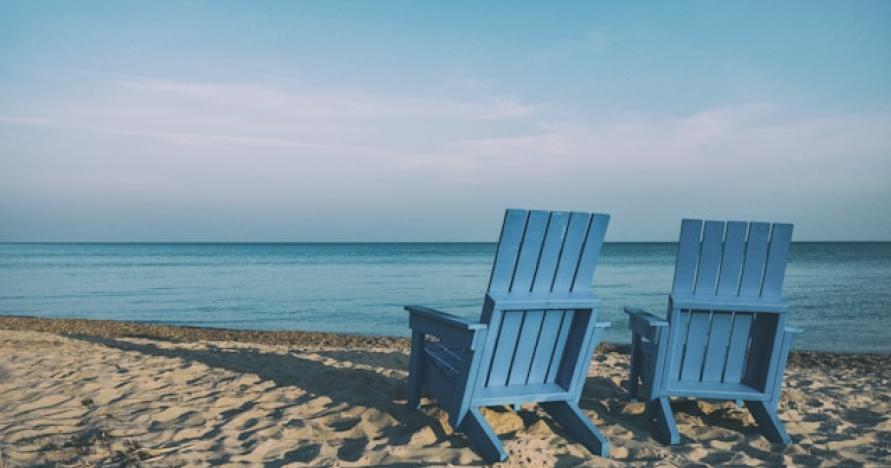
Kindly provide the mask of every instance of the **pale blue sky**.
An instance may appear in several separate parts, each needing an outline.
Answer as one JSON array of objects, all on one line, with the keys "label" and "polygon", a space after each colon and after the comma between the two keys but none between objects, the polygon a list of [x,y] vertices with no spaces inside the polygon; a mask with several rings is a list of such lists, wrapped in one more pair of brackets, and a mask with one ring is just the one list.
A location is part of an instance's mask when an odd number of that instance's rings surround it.
[{"label": "pale blue sky", "polygon": [[0,1],[0,241],[355,241],[494,240],[504,207],[599,211],[613,214],[608,240],[675,240],[681,216],[795,222],[797,240],[891,239],[891,2],[564,2],[560,3],[476,2],[70,2]]}]

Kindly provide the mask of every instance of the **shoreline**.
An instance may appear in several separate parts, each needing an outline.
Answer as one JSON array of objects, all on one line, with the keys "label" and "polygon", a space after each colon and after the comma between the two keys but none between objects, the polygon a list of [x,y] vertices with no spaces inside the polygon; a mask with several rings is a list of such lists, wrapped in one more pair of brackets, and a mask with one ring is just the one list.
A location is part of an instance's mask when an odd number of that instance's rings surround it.
[{"label": "shoreline", "polygon": [[31,331],[46,332],[61,335],[86,335],[107,338],[143,338],[177,342],[222,341],[275,345],[305,346],[356,347],[385,347],[396,348],[409,346],[410,340],[406,337],[401,337],[306,331],[274,331],[219,328],[175,325],[128,321],[73,318],[52,318],[10,315],[0,315],[0,329],[19,331]]},{"label": "shoreline", "polygon": [[[63,336],[74,335],[84,335],[105,338],[141,338],[182,343],[206,341],[218,341],[306,347],[379,348],[410,349],[410,338],[406,337],[294,330],[262,330],[234,329],[115,320],[72,318],[56,318],[10,315],[0,315],[0,330],[46,332]],[[792,348],[788,363],[799,365],[836,365],[841,362],[862,365],[878,365],[891,367],[891,353],[841,352],[801,350]],[[601,342],[597,350],[601,353],[613,352],[626,355],[630,353],[630,344]]]}]

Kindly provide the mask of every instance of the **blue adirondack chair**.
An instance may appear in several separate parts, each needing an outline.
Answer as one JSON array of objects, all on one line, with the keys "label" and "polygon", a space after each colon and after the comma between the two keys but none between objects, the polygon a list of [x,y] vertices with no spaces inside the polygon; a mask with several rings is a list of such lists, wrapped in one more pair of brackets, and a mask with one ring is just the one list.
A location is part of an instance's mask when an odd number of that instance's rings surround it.
[{"label": "blue adirondack chair", "polygon": [[677,444],[680,439],[669,402],[669,397],[687,397],[744,402],[766,437],[773,442],[789,443],[790,439],[776,413],[786,361],[798,329],[786,326],[787,305],[780,296],[793,227],[787,224],[706,221],[685,219],[682,223],[673,286],[668,303],[668,318],[664,320],[638,309],[626,308],[632,332],[630,392],[648,402],[647,415],[656,419],[656,437],[664,443]]},{"label": "blue adirondack chair", "polygon": [[600,301],[591,291],[592,278],[609,220],[609,215],[597,214],[516,210],[507,209],[480,321],[476,322],[420,306],[406,306],[412,331],[408,406],[417,409],[422,389],[426,389],[448,413],[451,426],[466,434],[473,448],[489,462],[502,461],[508,458],[500,441],[480,412],[480,407],[537,402],[573,437],[596,455],[608,456],[608,442],[577,406],[593,352],[607,323],[597,323]]}]

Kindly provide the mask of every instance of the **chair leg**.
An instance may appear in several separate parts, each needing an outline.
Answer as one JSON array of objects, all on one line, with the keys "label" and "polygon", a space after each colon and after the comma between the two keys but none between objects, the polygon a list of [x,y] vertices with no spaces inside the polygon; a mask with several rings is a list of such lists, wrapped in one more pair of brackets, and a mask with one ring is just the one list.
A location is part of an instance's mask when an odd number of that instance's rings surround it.
[{"label": "chair leg", "polygon": [[772,442],[778,443],[789,444],[791,440],[776,412],[775,408],[771,407],[768,402],[760,401],[745,401],[746,405],[756,421],[763,435]]},{"label": "chair leg", "polygon": [[474,450],[482,456],[487,463],[494,463],[503,461],[507,459],[507,454],[504,450],[500,441],[495,433],[481,414],[478,408],[472,407],[464,418],[458,430],[465,434]]},{"label": "chair leg", "polygon": [[656,416],[656,408],[658,404],[658,400],[652,400],[647,403],[645,407],[645,411],[644,416],[648,421],[652,421]]},{"label": "chair leg", "polygon": [[422,383],[422,362],[424,350],[424,343],[425,337],[424,333],[412,331],[412,342],[409,369],[407,406],[412,409],[418,409],[420,400]]},{"label": "chair leg", "polygon": [[630,376],[629,393],[630,391],[632,401],[638,401],[638,383],[640,371],[639,367],[641,358],[640,353],[641,353],[640,346],[640,335],[635,333],[632,337],[632,344],[630,356]]},{"label": "chair leg", "polygon": [[661,442],[670,445],[674,445],[680,443],[680,436],[677,430],[675,420],[670,406],[669,397],[661,397],[651,402],[656,415],[656,438]]},{"label": "chair leg", "polygon": [[556,401],[554,402],[545,402],[541,403],[542,408],[556,420],[567,433],[587,448],[594,454],[603,457],[609,457],[609,444],[607,439],[581,411],[574,403],[563,401]]}]

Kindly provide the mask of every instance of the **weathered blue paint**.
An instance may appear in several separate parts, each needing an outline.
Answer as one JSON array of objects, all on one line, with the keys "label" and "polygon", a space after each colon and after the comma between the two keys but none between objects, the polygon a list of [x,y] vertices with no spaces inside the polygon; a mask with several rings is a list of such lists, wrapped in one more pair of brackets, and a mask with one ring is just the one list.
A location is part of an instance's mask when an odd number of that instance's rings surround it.
[{"label": "weathered blue paint", "polygon": [[706,221],[684,219],[682,223],[673,287],[669,299],[667,321],[638,309],[626,308],[632,333],[630,391],[633,397],[641,397],[648,403],[647,415],[656,418],[656,437],[667,444],[678,444],[680,439],[671,410],[670,397],[684,397],[731,400],[745,403],[757,421],[764,435],[773,442],[789,443],[790,439],[776,413],[786,361],[798,329],[786,326],[787,306],[780,296],[793,225],[782,224]]},{"label": "weathered blue paint", "polygon": [[507,210],[504,221],[480,322],[475,322],[419,306],[406,306],[413,334],[409,381],[409,406],[417,407],[422,390],[427,390],[449,414],[451,425],[466,435],[477,452],[490,462],[503,461],[507,456],[499,440],[479,411],[482,406],[510,405],[517,409],[522,403],[538,403],[575,439],[597,455],[608,456],[608,442],[577,406],[593,352],[607,323],[597,322],[600,301],[591,291],[591,284],[609,219],[609,215],[568,212]]}]

